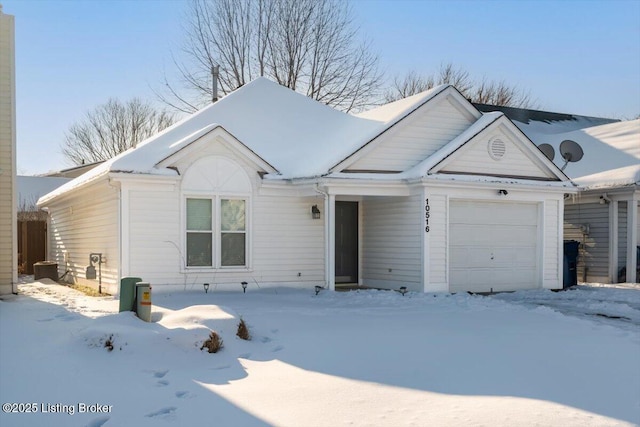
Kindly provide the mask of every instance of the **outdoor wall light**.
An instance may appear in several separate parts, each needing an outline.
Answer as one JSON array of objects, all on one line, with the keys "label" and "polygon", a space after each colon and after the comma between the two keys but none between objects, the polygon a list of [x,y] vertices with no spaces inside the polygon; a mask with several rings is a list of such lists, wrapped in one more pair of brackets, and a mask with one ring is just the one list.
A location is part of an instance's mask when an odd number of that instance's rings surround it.
[{"label": "outdoor wall light", "polygon": [[609,204],[612,200],[608,197],[606,193],[604,193],[604,194],[600,196],[600,204]]},{"label": "outdoor wall light", "polygon": [[504,189],[500,189],[499,191],[498,189],[498,194],[500,195],[504,195],[504,196],[508,195],[508,191]]},{"label": "outdoor wall light", "polygon": [[399,291],[402,295],[403,297],[407,292],[407,287],[405,286],[401,286],[399,289]]},{"label": "outdoor wall light", "polygon": [[315,294],[318,295],[319,293],[323,288],[322,286],[316,285],[315,288]]},{"label": "outdoor wall light", "polygon": [[248,284],[246,281],[242,281],[244,282],[241,282],[241,285],[243,289],[243,293],[246,293],[246,289]]},{"label": "outdoor wall light", "polygon": [[317,205],[313,205],[311,208],[312,218],[315,219],[320,219],[321,217],[321,213]]},{"label": "outdoor wall light", "polygon": [[205,291],[205,293],[208,293],[209,287],[210,286],[209,283],[205,283],[204,282],[203,287]]}]

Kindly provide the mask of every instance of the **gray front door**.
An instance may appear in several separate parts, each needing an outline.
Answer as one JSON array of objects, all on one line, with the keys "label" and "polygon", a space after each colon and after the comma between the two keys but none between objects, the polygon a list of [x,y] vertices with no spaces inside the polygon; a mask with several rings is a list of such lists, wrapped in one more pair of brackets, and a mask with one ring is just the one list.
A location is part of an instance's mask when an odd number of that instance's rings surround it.
[{"label": "gray front door", "polygon": [[335,235],[335,281],[337,284],[344,283],[358,283],[358,202],[345,202],[337,201],[335,204],[335,216],[336,220]]}]

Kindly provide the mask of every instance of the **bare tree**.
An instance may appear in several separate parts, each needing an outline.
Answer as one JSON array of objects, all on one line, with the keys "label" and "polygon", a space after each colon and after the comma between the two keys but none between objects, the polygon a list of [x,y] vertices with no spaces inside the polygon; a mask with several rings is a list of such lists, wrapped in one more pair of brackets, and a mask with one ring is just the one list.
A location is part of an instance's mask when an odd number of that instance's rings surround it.
[{"label": "bare tree", "polygon": [[65,140],[62,146],[62,154],[74,164],[78,165],[110,159],[116,155],[136,145],[140,142],[171,125],[175,120],[173,114],[160,110],[156,110],[149,104],[138,98],[134,98],[124,103],[116,99],[109,99],[107,103],[100,105],[93,110],[86,113],[84,119],[73,124],[65,134]]},{"label": "bare tree", "polygon": [[373,102],[382,83],[382,76],[378,69],[378,59],[368,44],[359,40],[358,29],[353,23],[351,7],[343,0],[191,0],[186,28],[186,41],[183,49],[187,62],[174,61],[183,84],[182,89],[164,78],[165,91],[157,94],[162,101],[181,111],[192,112],[212,99],[211,71],[214,66],[219,66],[219,88],[225,95],[259,76],[266,76],[285,86],[326,104],[345,111],[357,110]]},{"label": "bare tree", "polygon": [[17,213],[17,217],[18,221],[37,221],[46,220],[47,216],[46,212],[37,208],[37,203],[38,197],[32,195],[25,198],[20,197],[18,201]]},{"label": "bare tree", "polygon": [[529,93],[522,90],[503,81],[489,81],[485,78],[475,82],[467,71],[448,63],[441,65],[437,73],[424,76],[420,75],[414,71],[410,72],[401,79],[396,77],[391,87],[385,92],[385,101],[390,102],[416,94],[442,84],[449,84],[457,88],[462,94],[472,102],[520,108],[536,108],[537,104],[532,99]]}]

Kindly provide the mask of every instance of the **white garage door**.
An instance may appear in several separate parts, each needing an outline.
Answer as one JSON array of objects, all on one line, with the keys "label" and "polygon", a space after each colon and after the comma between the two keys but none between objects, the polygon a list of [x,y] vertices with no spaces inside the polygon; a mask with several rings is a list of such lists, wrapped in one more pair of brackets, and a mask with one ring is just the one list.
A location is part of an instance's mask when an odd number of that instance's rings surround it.
[{"label": "white garage door", "polygon": [[450,208],[449,244],[450,248],[450,292],[470,291],[475,292],[508,291],[538,287],[538,206],[534,203],[482,202],[478,201],[451,201]]}]

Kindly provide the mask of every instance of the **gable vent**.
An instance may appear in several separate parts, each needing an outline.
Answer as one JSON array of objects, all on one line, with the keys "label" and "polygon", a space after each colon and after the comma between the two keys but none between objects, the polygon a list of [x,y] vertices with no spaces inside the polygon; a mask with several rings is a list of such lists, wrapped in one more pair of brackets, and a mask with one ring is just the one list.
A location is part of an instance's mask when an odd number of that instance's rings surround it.
[{"label": "gable vent", "polygon": [[506,150],[506,144],[500,138],[495,138],[489,142],[488,147],[488,151],[491,158],[495,160],[499,160],[504,157]]}]

